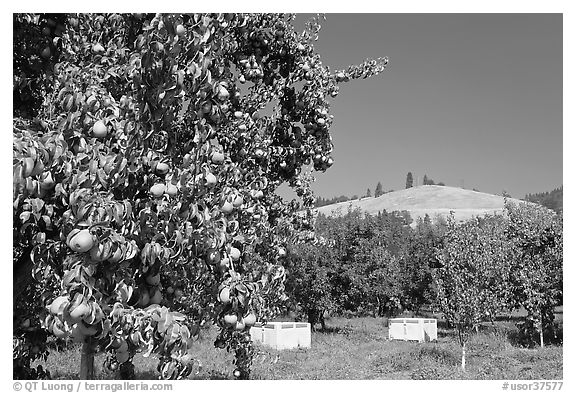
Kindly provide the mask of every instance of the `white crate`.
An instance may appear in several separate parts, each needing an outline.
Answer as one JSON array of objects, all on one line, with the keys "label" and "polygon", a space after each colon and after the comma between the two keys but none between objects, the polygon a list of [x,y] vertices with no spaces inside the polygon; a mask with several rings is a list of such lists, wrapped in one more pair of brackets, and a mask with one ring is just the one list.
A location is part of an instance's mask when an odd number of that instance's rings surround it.
[{"label": "white crate", "polygon": [[437,340],[437,319],[421,318],[396,318],[392,319],[389,319],[388,323],[389,327],[389,340],[403,340],[407,341],[412,340],[424,342]]},{"label": "white crate", "polygon": [[298,348],[311,348],[311,327],[309,323],[297,322],[269,322],[264,325],[257,323],[249,330],[253,341],[258,342],[278,350]]}]

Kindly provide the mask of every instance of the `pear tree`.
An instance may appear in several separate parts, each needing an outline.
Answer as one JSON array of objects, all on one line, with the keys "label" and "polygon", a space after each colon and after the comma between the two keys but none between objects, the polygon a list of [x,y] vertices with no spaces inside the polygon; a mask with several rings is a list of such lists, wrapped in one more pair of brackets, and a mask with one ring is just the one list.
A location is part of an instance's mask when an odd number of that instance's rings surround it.
[{"label": "pear tree", "polygon": [[518,308],[523,307],[527,313],[525,321],[519,326],[529,345],[533,344],[532,336],[538,336],[539,346],[544,347],[544,330],[549,329],[554,329],[554,307],[561,304],[563,300],[563,227],[562,216],[544,207],[533,204],[525,203],[517,205],[507,201],[505,205],[508,219],[506,234],[512,244],[514,252],[511,278],[514,306]]},{"label": "pear tree", "polygon": [[505,225],[501,217],[488,215],[483,218],[477,217],[462,223],[456,223],[453,216],[449,217],[447,230],[443,238],[443,244],[437,247],[436,256],[439,266],[432,271],[439,308],[448,322],[454,327],[462,350],[461,367],[465,371],[466,361],[466,346],[472,333],[483,321],[492,321],[498,313],[511,308],[510,297],[511,247],[505,236]]},{"label": "pear tree", "polygon": [[[235,353],[235,377],[248,379],[253,353],[248,329],[257,320],[265,321],[276,314],[285,296],[283,260],[288,243],[310,239],[310,228],[296,212],[311,207],[315,199],[309,186],[314,172],[323,172],[333,164],[332,153],[330,102],[338,93],[340,83],[381,73],[388,62],[384,57],[332,72],[323,62],[313,46],[320,27],[320,17],[311,18],[302,32],[294,30],[295,15],[275,14],[14,14],[13,225],[14,313],[13,350],[14,378],[49,378],[48,371],[31,365],[34,360],[47,356],[49,339],[82,343],[81,379],[93,378],[94,353],[106,352],[105,365],[128,379],[133,373],[132,359],[136,353],[158,356],[160,378],[187,378],[194,366],[194,342],[207,322],[220,326],[215,345]],[[286,201],[275,192],[284,183],[294,190],[299,199]]]}]

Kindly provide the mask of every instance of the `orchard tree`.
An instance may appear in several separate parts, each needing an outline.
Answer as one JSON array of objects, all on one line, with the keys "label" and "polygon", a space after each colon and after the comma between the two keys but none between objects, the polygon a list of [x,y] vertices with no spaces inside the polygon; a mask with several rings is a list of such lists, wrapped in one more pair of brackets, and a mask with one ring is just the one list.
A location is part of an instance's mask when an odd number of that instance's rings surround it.
[{"label": "orchard tree", "polygon": [[466,356],[466,345],[472,332],[481,322],[493,320],[497,313],[510,307],[509,303],[510,247],[505,235],[505,226],[499,217],[474,218],[466,222],[457,224],[452,215],[448,220],[448,227],[443,239],[443,243],[437,250],[436,258],[440,266],[433,270],[433,274],[439,307],[449,323],[455,327],[462,350],[461,367],[465,370]]},{"label": "orchard tree", "polygon": [[378,216],[363,215],[361,211],[350,207],[345,215],[330,217],[318,216],[316,231],[329,241],[334,252],[332,268],[329,274],[333,300],[339,310],[346,310],[361,313],[372,309],[375,315],[392,315],[400,310],[401,288],[401,276],[400,259],[405,247],[405,240],[410,230],[406,218],[396,213],[379,212]]},{"label": "orchard tree", "polygon": [[325,330],[325,313],[336,311],[336,304],[331,295],[330,277],[333,273],[334,266],[337,259],[334,249],[331,245],[325,242],[314,244],[297,244],[290,247],[285,266],[287,271],[286,292],[289,296],[289,304],[310,323],[313,331],[317,323]]},{"label": "orchard tree", "polygon": [[563,290],[563,224],[561,216],[546,208],[533,204],[523,203],[518,206],[506,200],[505,204],[508,220],[507,235],[513,245],[514,253],[511,281],[514,295],[515,307],[525,307],[528,316],[520,328],[523,335],[530,339],[533,334],[539,335],[539,344],[544,347],[544,333],[546,329],[554,331],[554,306],[562,304]]},{"label": "orchard tree", "polygon": [[441,243],[442,236],[436,228],[432,225],[430,217],[426,214],[424,218],[418,218],[415,228],[409,235],[406,247],[402,255],[401,262],[401,270],[402,302],[405,308],[409,309],[416,314],[418,314],[422,306],[432,304],[434,297],[432,273],[432,269],[438,267],[435,252],[436,247]]},{"label": "orchard tree", "polygon": [[363,220],[363,215],[361,211],[348,206],[346,214],[342,215],[338,212],[329,217],[320,214],[315,221],[316,233],[327,239],[330,243],[334,259],[328,273],[331,296],[338,310],[357,310],[361,302],[365,299],[362,293],[362,287],[354,284],[359,282],[359,270],[356,264],[356,255],[359,251],[361,239],[364,235]]},{"label": "orchard tree", "polygon": [[[313,45],[320,27],[319,18],[311,18],[301,34],[293,28],[294,15],[272,14],[15,14],[14,19],[14,91],[13,154],[14,378],[47,378],[46,370],[31,367],[32,361],[47,354],[47,336],[82,343],[81,379],[93,378],[94,352],[106,351],[106,365],[126,379],[133,374],[132,357],[138,352],[158,355],[161,378],[184,378],[191,372],[194,357],[193,344],[202,325],[211,321],[221,327],[215,345],[235,353],[235,377],[248,379],[253,351],[248,329],[257,320],[265,321],[276,314],[284,297],[285,272],[282,263],[287,243],[308,238],[309,227],[295,211],[313,206],[314,198],[309,185],[313,171],[323,171],[332,166],[329,100],[338,94],[338,83],[379,74],[386,67],[387,59],[370,60],[334,73],[323,64]],[[274,192],[284,182],[294,189],[300,200],[285,201]]]},{"label": "orchard tree", "polygon": [[358,256],[359,262],[364,265],[356,285],[361,288],[364,295],[363,306],[373,308],[375,316],[394,316],[401,312],[401,300],[402,296],[400,258],[391,254],[385,246],[378,245],[376,238],[365,252]]}]

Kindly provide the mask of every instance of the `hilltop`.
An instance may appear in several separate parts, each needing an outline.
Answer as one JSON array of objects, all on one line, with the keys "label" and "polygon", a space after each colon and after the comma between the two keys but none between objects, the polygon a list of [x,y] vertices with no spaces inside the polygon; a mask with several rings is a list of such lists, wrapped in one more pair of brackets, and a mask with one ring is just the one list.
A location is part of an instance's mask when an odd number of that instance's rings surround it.
[{"label": "hilltop", "polygon": [[[438,215],[446,217],[453,211],[457,221],[469,219],[474,216],[482,216],[488,213],[502,213],[504,206],[504,197],[455,187],[431,185],[423,185],[384,194],[378,197],[365,197],[360,199],[337,203],[320,207],[314,210],[327,216],[340,213],[345,214],[350,206],[353,210],[357,208],[368,214],[375,214],[380,211],[385,210],[389,212],[394,211],[408,211],[415,222],[418,217],[424,217],[426,213],[433,219]],[[524,202],[518,199],[509,198],[516,203]]]}]

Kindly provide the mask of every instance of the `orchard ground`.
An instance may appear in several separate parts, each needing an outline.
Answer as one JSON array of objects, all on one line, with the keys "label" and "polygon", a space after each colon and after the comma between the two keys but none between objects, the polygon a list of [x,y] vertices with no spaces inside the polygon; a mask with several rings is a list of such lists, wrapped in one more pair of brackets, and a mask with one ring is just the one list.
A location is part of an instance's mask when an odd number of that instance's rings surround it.
[{"label": "orchard ground", "polygon": [[[561,343],[530,349],[520,347],[515,341],[516,333],[515,323],[524,317],[521,312],[499,317],[494,325],[487,323],[482,326],[477,334],[473,335],[468,345],[466,373],[460,369],[460,349],[453,330],[447,328],[443,320],[438,315],[438,341],[427,343],[392,341],[388,340],[387,318],[352,318],[336,317],[327,319],[327,330],[312,333],[312,348],[278,351],[260,346],[252,368],[252,379],[275,380],[288,379],[292,380],[377,379],[427,379],[518,380],[563,380],[563,348]],[[189,379],[233,379],[231,374],[233,354],[214,348],[213,344],[218,329],[211,326],[205,329],[200,340],[196,342],[195,353],[202,366],[194,370]],[[60,352],[53,351],[46,362],[41,362],[51,371],[53,379],[78,379],[77,371],[80,358],[80,346],[75,346]],[[134,359],[137,380],[156,379],[157,359],[152,356],[146,359],[138,353]],[[104,355],[97,355],[95,361],[96,379],[113,379],[113,375],[102,367]],[[556,309],[556,320],[562,328],[562,307]]]}]

